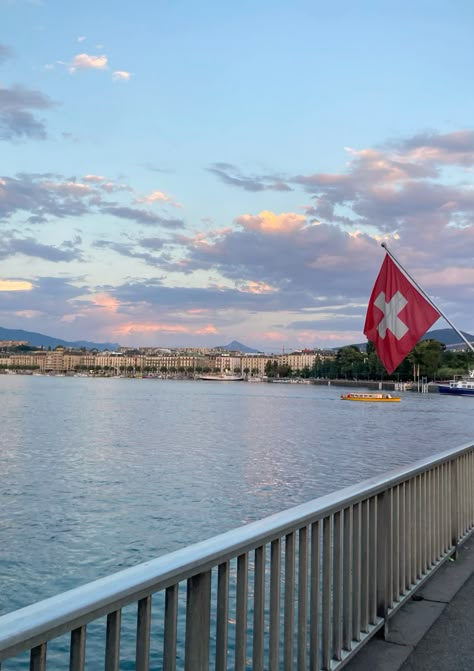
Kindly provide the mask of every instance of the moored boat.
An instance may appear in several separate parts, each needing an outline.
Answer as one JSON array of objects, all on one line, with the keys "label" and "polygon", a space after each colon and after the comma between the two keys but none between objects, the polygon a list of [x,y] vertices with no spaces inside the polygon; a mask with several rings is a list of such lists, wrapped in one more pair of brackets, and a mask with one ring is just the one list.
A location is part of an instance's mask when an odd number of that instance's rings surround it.
[{"label": "moored boat", "polygon": [[341,399],[344,400],[364,402],[400,402],[400,397],[394,396],[388,393],[383,392],[377,393],[371,393],[355,392],[351,392],[346,394],[341,394]]},{"label": "moored boat", "polygon": [[438,384],[438,390],[440,394],[464,396],[474,396],[474,369],[469,371],[469,375],[452,380],[444,384]]},{"label": "moored boat", "polygon": [[202,380],[213,381],[243,381],[244,377],[239,375],[225,374],[209,374],[207,375],[198,375],[198,379]]}]

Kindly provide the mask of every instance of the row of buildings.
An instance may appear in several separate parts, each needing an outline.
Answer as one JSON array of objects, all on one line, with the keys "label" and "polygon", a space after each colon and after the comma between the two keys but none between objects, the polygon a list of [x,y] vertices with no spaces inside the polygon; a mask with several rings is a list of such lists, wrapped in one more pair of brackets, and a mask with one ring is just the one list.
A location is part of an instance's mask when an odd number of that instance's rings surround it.
[{"label": "row of buildings", "polygon": [[208,351],[204,353],[193,350],[170,350],[148,353],[140,350],[112,352],[82,351],[58,347],[52,351],[41,350],[20,352],[16,351],[0,351],[0,370],[33,370],[43,373],[63,373],[85,371],[90,373],[101,372],[108,375],[117,375],[127,373],[141,374],[166,372],[177,372],[208,371],[223,373],[227,371],[256,375],[264,375],[268,361],[279,366],[287,365],[294,371],[300,371],[306,368],[311,369],[316,361],[336,356],[333,351],[317,350],[305,350],[276,355],[254,354],[247,354],[236,352]]}]

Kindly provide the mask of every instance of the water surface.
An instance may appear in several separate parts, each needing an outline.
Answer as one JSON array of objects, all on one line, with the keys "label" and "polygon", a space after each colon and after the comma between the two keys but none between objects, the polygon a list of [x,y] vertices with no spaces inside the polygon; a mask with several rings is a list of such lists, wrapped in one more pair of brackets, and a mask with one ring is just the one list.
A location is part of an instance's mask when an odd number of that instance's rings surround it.
[{"label": "water surface", "polygon": [[426,456],[474,440],[474,399],[405,393],[400,404],[359,404],[340,401],[341,388],[311,385],[226,383],[195,381],[73,378],[1,375],[0,382],[1,545],[2,613],[311,499]]}]

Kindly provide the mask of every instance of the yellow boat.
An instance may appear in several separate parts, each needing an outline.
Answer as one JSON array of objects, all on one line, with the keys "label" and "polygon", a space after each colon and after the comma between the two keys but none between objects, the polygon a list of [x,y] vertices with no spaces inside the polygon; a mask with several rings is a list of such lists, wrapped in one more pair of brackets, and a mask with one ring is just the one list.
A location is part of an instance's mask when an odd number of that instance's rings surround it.
[{"label": "yellow boat", "polygon": [[346,394],[341,394],[341,399],[344,400],[364,402],[400,402],[400,397],[395,397],[388,393],[366,393],[353,392]]}]

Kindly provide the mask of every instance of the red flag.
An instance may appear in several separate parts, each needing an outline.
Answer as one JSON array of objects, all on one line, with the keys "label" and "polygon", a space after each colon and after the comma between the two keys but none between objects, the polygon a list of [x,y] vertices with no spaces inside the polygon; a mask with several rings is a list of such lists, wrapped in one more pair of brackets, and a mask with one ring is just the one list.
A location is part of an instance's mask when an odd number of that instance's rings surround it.
[{"label": "red flag", "polygon": [[428,302],[420,292],[396,265],[387,253],[386,254],[369,301],[364,329],[364,333],[374,344],[379,357],[389,374],[393,372],[414,347],[422,336],[437,320],[440,316],[439,312]]}]

